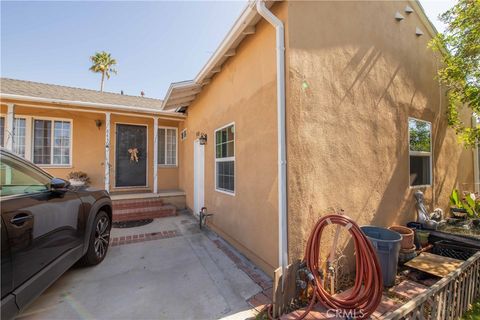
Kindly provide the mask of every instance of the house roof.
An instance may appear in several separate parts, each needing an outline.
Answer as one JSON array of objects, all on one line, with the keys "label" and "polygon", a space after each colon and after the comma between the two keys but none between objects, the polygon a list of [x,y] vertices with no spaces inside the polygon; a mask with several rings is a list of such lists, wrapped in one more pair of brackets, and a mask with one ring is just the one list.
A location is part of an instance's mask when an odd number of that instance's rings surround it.
[{"label": "house roof", "polygon": [[[255,33],[255,27],[261,18],[256,9],[256,3],[259,1],[265,1],[268,8],[272,6],[275,1],[269,0],[249,0],[247,5],[228,33],[219,46],[204,66],[193,80],[172,83],[169,88],[166,94],[161,107],[164,110],[177,110],[188,107],[194,101],[196,97],[201,91],[203,87],[207,85],[215,74],[221,71],[222,66],[226,60],[235,55],[235,50],[243,40],[247,36]],[[418,14],[429,34],[433,37],[437,34],[437,30],[427,16],[423,8],[418,0],[408,0],[413,8]]]},{"label": "house roof", "polygon": [[[195,98],[197,94],[201,92],[202,88],[209,83],[211,78],[217,73],[221,71],[221,67],[227,59],[235,55],[235,50],[243,40],[247,36],[255,33],[255,27],[261,18],[256,9],[256,3],[261,0],[250,0],[243,11],[217,49],[197,75],[193,80],[172,83],[167,92],[162,105],[162,110],[177,110],[183,107],[188,107]],[[266,1],[266,6],[270,8],[273,4],[273,1]]]},{"label": "house roof", "polygon": [[64,100],[70,102],[82,102],[103,105],[115,105],[127,107],[134,107],[161,111],[162,100],[137,96],[124,95],[110,92],[102,92],[94,90],[79,88],[50,84],[28,81],[5,78],[0,78],[0,95],[10,95],[59,100]]}]

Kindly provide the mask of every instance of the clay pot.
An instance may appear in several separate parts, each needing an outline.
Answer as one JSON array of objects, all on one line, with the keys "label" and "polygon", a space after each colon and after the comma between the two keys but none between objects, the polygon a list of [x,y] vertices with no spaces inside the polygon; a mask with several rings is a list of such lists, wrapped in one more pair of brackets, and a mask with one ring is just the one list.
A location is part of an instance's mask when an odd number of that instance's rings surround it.
[{"label": "clay pot", "polygon": [[409,249],[401,249],[399,253],[399,264],[402,265],[412,259],[416,257],[417,255],[415,250],[416,248],[415,246],[411,246],[413,247]]},{"label": "clay pot", "polygon": [[389,229],[398,233],[402,235],[401,248],[402,249],[411,249],[414,245],[414,233],[412,229],[406,227],[400,226],[390,226]]}]

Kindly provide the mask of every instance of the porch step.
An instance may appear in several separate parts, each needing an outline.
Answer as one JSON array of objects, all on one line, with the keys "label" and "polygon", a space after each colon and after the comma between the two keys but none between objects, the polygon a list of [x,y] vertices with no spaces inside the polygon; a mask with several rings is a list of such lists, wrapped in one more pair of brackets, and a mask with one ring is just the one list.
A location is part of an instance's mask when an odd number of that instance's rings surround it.
[{"label": "porch step", "polygon": [[163,199],[159,198],[147,198],[145,199],[142,198],[138,199],[131,199],[113,200],[112,203],[114,212],[115,210],[132,209],[140,208],[155,207],[162,207],[164,204]]},{"label": "porch step", "polygon": [[114,206],[113,213],[113,222],[138,220],[160,218],[170,216],[175,216],[177,213],[176,207],[172,205],[150,206],[137,207],[129,208],[125,208],[119,209]]},{"label": "porch step", "polygon": [[158,197],[151,198],[144,198],[124,199],[112,200],[113,208],[113,222],[122,221],[127,221],[147,219],[151,219],[176,215],[176,206],[165,204],[163,199]]}]

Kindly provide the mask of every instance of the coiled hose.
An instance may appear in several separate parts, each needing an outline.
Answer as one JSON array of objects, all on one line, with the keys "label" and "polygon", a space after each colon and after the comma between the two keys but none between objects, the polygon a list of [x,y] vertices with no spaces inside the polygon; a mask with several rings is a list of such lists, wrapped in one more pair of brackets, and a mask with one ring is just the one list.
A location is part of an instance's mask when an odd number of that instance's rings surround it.
[{"label": "coiled hose", "polygon": [[[342,215],[333,214],[322,217],[316,224],[311,233],[307,243],[304,259],[308,268],[312,275],[311,280],[314,291],[311,301],[307,309],[298,319],[302,319],[310,312],[317,301],[328,309],[332,309],[339,310],[346,313],[355,315],[356,318],[363,319],[368,318],[376,309],[381,301],[383,288],[382,275],[379,263],[374,249],[371,243],[361,230],[359,226],[349,217]],[[323,288],[323,280],[320,272],[321,266],[319,265],[320,257],[320,245],[323,229],[330,224],[334,224],[346,227],[354,240],[356,256],[356,271],[355,284],[353,288],[347,296],[331,295]]]}]

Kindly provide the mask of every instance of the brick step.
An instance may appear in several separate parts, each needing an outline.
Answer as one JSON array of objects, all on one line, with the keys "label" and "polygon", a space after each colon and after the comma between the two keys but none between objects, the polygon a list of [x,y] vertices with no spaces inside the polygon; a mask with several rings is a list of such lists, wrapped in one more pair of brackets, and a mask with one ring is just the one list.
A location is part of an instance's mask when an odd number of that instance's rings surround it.
[{"label": "brick step", "polygon": [[114,211],[116,209],[131,209],[135,208],[156,207],[160,207],[164,205],[163,199],[157,198],[152,198],[150,199],[136,199],[120,200],[116,200],[112,201]]},{"label": "brick step", "polygon": [[177,214],[176,207],[172,205],[165,205],[158,207],[149,207],[121,209],[113,209],[113,222],[126,221],[138,220],[147,219],[152,219],[171,216],[175,216]]}]

